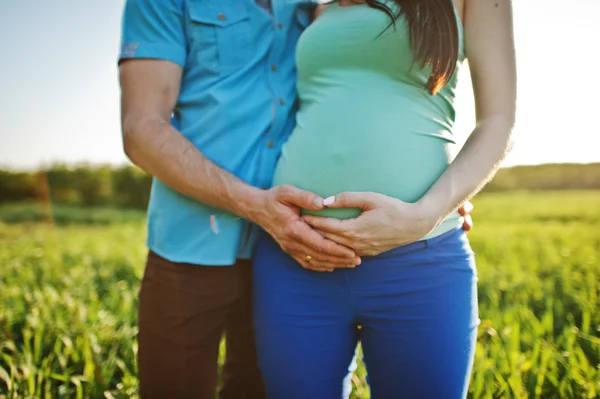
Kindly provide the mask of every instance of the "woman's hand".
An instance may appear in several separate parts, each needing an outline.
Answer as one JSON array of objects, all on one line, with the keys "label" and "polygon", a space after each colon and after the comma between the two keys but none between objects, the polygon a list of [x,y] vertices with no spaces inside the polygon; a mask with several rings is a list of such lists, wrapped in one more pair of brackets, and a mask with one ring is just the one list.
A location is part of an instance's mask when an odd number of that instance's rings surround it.
[{"label": "woman's hand", "polygon": [[[324,201],[325,206],[332,208],[359,208],[364,211],[357,218],[342,220],[308,215],[304,215],[303,219],[326,238],[353,249],[358,256],[373,256],[418,240],[425,236],[435,228],[442,220],[422,202],[408,203],[380,194],[368,192],[345,192],[329,198]],[[457,211],[464,217],[463,229],[469,231],[472,227],[472,221],[470,215],[473,205],[469,201]]]},{"label": "woman's hand", "polygon": [[373,256],[418,240],[429,233],[440,221],[419,203],[407,203],[381,194],[368,192],[345,192],[324,200],[326,206],[332,208],[360,208],[364,211],[357,218],[343,220],[306,215],[302,218],[326,238],[353,249],[358,256]]}]

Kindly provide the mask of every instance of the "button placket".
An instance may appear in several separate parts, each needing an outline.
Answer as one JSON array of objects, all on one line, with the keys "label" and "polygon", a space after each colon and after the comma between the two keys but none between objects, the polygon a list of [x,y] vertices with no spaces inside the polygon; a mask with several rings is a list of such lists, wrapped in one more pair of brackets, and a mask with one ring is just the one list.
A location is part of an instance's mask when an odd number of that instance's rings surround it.
[{"label": "button placket", "polygon": [[273,116],[272,124],[264,136],[265,144],[265,150],[261,155],[262,159],[258,171],[258,186],[264,189],[268,189],[268,185],[263,183],[270,181],[271,176],[265,176],[266,170],[270,170],[271,166],[267,167],[273,163],[276,155],[276,151],[272,151],[275,147],[275,141],[278,135],[278,132],[287,115],[283,110],[279,109],[277,105],[284,105],[286,102],[284,98],[277,95],[281,90],[281,85],[280,80],[286,77],[278,73],[280,65],[278,65],[279,61],[276,57],[280,52],[285,43],[286,35],[283,24],[281,21],[282,13],[286,12],[286,7],[283,2],[273,2],[272,4],[272,29],[273,39],[268,57],[268,64],[269,72],[267,78],[270,92],[272,96]]}]

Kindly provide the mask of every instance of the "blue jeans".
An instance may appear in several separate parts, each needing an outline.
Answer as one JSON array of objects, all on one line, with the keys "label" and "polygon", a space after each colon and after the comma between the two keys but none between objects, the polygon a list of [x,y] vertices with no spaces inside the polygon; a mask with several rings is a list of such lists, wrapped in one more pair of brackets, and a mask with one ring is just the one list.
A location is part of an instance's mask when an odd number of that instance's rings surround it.
[{"label": "blue jeans", "polygon": [[466,397],[473,362],[478,324],[477,277],[473,253],[463,229],[456,229],[430,240],[416,242],[373,257],[363,257],[363,263],[354,269],[340,269],[330,273],[321,273],[305,270],[279,248],[276,242],[265,234],[260,238],[254,257],[254,319],[259,363],[269,399],[328,399],[349,397],[349,372],[353,370],[355,350],[359,340],[362,344],[372,398],[458,399]]}]

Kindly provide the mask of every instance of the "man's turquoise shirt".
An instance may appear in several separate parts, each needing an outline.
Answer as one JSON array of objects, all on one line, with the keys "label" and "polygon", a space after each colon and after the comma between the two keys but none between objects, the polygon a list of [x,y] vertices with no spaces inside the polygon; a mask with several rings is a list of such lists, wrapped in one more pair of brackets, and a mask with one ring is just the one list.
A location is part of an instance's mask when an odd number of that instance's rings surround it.
[{"label": "man's turquoise shirt", "polygon": [[[313,5],[308,0],[273,0],[271,13],[258,5],[254,0],[127,0],[123,15],[122,40],[119,61],[132,58],[161,59],[179,64],[183,69],[181,91],[173,113],[172,124],[206,156],[213,162],[251,185],[263,188],[269,188],[281,146],[293,128],[295,121],[296,79],[295,50],[298,37],[310,21]],[[232,265],[237,258],[250,258],[259,228],[228,212],[202,204],[173,190],[155,178],[152,187],[148,211],[148,248],[171,261],[207,265]]]}]

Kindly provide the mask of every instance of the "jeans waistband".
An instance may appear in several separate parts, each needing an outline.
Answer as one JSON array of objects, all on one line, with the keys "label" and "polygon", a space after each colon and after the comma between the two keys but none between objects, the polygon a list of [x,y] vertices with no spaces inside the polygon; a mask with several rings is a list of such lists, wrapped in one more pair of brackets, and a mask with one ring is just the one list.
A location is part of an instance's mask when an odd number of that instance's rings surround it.
[{"label": "jeans waistband", "polygon": [[446,232],[432,238],[418,241],[395,248],[391,250],[385,252],[376,256],[381,257],[389,257],[398,256],[410,252],[417,250],[424,249],[434,246],[439,243],[447,239],[454,237],[458,237],[464,233],[463,227],[456,227]]}]

